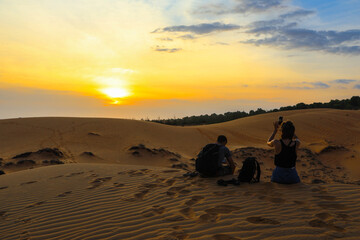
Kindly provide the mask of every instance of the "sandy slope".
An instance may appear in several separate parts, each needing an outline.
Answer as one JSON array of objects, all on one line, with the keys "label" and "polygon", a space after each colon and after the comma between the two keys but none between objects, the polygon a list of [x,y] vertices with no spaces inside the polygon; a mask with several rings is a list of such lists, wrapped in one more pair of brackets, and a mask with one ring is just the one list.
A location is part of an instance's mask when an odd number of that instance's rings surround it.
[{"label": "sandy slope", "polygon": [[[65,155],[60,159],[64,162],[103,163],[113,163],[164,166],[172,166],[168,159],[178,154],[182,156],[179,160],[185,162],[194,157],[204,144],[214,141],[219,134],[225,134],[229,140],[229,149],[234,150],[241,147],[251,146],[267,149],[265,142],[272,130],[272,121],[278,118],[279,113],[273,113],[250,117],[224,123],[211,125],[190,127],[175,127],[140,121],[115,119],[71,118],[35,118],[0,120],[0,158],[3,158],[3,165],[7,162],[18,162],[11,157],[27,152],[34,152],[46,148],[57,148]],[[358,162],[360,158],[360,126],[359,122],[360,116],[360,111],[347,111],[327,109],[314,109],[312,110],[305,110],[282,112],[284,119],[290,119],[295,123],[298,135],[303,142],[303,147],[311,150],[315,153],[320,153],[323,149],[328,150],[317,157],[329,164],[347,167],[352,173],[360,177],[360,168]],[[167,150],[167,153],[156,154],[144,151],[137,155],[133,155],[129,148],[143,143],[147,149]],[[55,156],[33,156],[20,159],[30,159],[41,165],[41,160],[51,160]],[[11,167],[3,169],[7,172],[15,171],[20,167]],[[28,166],[21,166],[21,168],[28,168]],[[86,154],[91,151],[92,155]]]},{"label": "sandy slope", "polygon": [[[272,130],[272,121],[278,118],[278,113],[266,114],[214,125],[187,127],[175,127],[140,121],[113,119],[67,118],[35,118],[0,120],[0,168],[7,173],[0,176],[0,239],[245,239],[330,239],[341,237],[348,239],[357,239],[360,234],[360,195],[360,141],[360,111],[346,111],[322,109],[283,112],[284,118],[293,120],[297,128],[297,133],[304,143],[296,165],[303,184],[288,186],[268,183],[273,167],[273,152],[265,146],[265,142]],[[216,185],[216,179],[187,178],[182,176],[186,169],[193,169],[193,159],[203,145],[214,140],[218,134],[227,134],[234,159],[239,164],[248,156],[255,156],[261,163],[262,175],[260,184],[222,187]],[[326,183],[313,185],[313,181]]]}]

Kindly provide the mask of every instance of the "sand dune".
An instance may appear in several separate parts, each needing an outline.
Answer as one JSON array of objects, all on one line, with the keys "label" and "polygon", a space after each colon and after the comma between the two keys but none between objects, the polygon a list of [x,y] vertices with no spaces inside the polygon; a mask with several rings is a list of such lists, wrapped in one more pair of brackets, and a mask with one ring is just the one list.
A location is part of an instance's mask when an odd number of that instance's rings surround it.
[{"label": "sand dune", "polygon": [[[340,237],[357,240],[360,233],[359,213],[360,167],[360,111],[349,111],[325,109],[311,109],[267,114],[250,117],[219,124],[187,127],[175,127],[140,121],[116,119],[74,118],[32,118],[0,120],[0,169],[7,174],[0,176],[0,239],[262,239],[266,238],[283,239],[331,239]],[[216,185],[216,179],[207,179],[182,177],[186,169],[193,170],[194,158],[203,145],[214,141],[219,134],[224,134],[228,137],[230,149],[238,166],[248,156],[255,156],[261,164],[262,172],[260,184],[221,187]],[[299,154],[297,168],[303,184],[287,186],[269,183],[273,168],[273,151],[264,145],[272,130],[272,121],[277,119],[279,115],[294,122],[303,144]]]},{"label": "sand dune", "polygon": [[320,185],[302,184],[295,186],[280,185],[263,182],[258,184],[222,187],[216,185],[214,179],[186,178],[182,176],[183,170],[171,170],[163,168],[105,164],[68,164],[28,170],[1,176],[0,195],[1,203],[0,230],[2,239],[263,239],[267,238],[278,239],[330,239],[342,237],[349,239],[358,239],[360,232],[360,186],[351,184],[324,184]]},{"label": "sand dune", "polygon": [[[28,152],[36,152],[43,149],[59,149],[63,155],[59,158],[46,156],[40,157],[29,156],[19,159],[36,161],[36,165],[41,165],[41,160],[59,159],[65,163],[79,162],[84,163],[112,163],[163,166],[171,166],[169,159],[174,157],[187,164],[189,159],[194,158],[204,144],[214,141],[219,134],[225,134],[229,140],[229,146],[231,150],[251,146],[259,148],[268,149],[264,143],[272,131],[272,121],[277,119],[279,115],[283,115],[285,119],[289,119],[295,122],[298,135],[303,143],[302,147],[311,150],[319,159],[335,166],[345,167],[354,175],[360,177],[360,168],[358,162],[360,155],[360,127],[359,123],[360,111],[350,111],[327,109],[311,109],[265,114],[236,120],[219,124],[188,127],[176,127],[141,121],[114,119],[73,118],[33,118],[0,120],[0,156],[4,165],[11,161],[15,165],[4,168],[7,173],[18,169],[14,156]],[[140,151],[138,155],[129,149],[142,144],[148,150],[156,149],[152,151]]]}]

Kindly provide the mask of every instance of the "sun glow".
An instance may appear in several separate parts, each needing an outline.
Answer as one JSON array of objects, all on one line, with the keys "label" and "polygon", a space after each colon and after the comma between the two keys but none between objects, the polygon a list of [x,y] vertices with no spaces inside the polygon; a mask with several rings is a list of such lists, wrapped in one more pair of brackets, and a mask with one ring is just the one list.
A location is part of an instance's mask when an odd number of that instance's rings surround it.
[{"label": "sun glow", "polygon": [[106,89],[103,89],[100,91],[109,97],[112,98],[123,98],[129,96],[130,94],[128,90],[123,88],[104,88]]},{"label": "sun glow", "polygon": [[100,86],[98,90],[100,92],[113,102],[110,103],[112,104],[121,104],[123,99],[132,95],[129,89],[128,83],[127,82],[123,77],[115,76],[103,76],[99,77],[96,77],[95,80]]},{"label": "sun glow", "polygon": [[101,92],[106,95],[106,96],[112,100],[111,104],[119,104],[123,101],[120,100],[131,95],[129,91],[128,90],[124,88],[115,87],[113,88],[108,88],[100,89],[100,93]]}]

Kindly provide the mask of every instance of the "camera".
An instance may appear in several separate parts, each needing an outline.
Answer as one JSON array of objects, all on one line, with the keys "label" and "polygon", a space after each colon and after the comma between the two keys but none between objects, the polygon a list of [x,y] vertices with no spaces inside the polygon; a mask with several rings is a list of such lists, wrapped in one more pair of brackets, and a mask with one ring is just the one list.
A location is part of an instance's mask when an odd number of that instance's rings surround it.
[{"label": "camera", "polygon": [[281,115],[278,120],[278,124],[280,125],[283,121],[283,117]]}]

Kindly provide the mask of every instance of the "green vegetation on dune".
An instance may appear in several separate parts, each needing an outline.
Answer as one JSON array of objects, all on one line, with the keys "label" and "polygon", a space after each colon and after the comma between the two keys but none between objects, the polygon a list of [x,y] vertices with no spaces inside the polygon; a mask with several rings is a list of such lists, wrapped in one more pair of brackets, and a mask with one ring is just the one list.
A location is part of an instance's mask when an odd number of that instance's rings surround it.
[{"label": "green vegetation on dune", "polygon": [[206,114],[207,115],[194,116],[181,118],[171,119],[166,119],[148,120],[148,121],[160,123],[169,125],[184,126],[211,124],[219,123],[233,120],[249,116],[272,112],[279,112],[283,111],[303,109],[324,108],[329,108],[349,110],[356,110],[360,109],[360,96],[354,96],[350,99],[338,100],[332,100],[326,103],[316,102],[309,104],[301,103],[291,106],[281,107],[278,109],[274,109],[267,111],[260,108],[254,111],[254,110],[249,111],[249,113],[242,111],[231,112],[227,112],[223,114],[216,114],[214,113],[210,115]]}]

